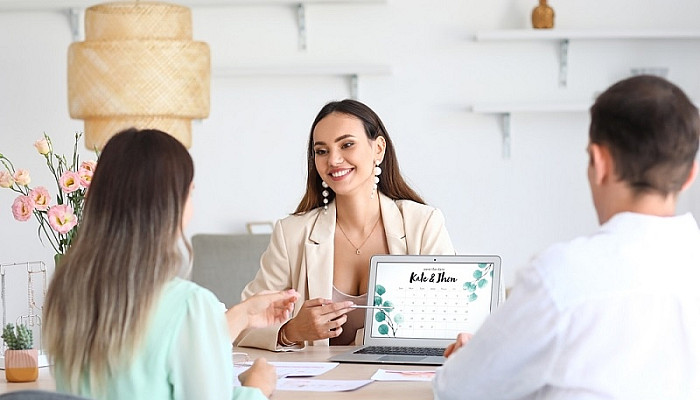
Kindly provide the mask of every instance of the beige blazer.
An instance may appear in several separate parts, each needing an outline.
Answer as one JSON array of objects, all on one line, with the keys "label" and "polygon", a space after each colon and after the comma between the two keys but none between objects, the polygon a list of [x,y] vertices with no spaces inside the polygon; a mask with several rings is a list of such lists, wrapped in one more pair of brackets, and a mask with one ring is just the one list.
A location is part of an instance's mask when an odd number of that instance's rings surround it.
[{"label": "beige blazer", "polygon": [[[260,268],[255,278],[244,289],[242,293],[243,300],[262,290],[285,290],[294,287],[301,295],[295,306],[294,316],[298,313],[304,301],[315,298],[332,299],[334,246],[334,240],[336,221],[336,210],[335,203],[331,202],[326,213],[321,207],[300,215],[292,215],[278,221],[275,226],[267,249],[261,257]],[[394,201],[380,193],[380,208],[390,254],[456,254],[445,226],[444,217],[438,209],[407,200]],[[235,345],[261,348],[271,350],[292,350],[304,347],[289,348],[278,346],[277,339],[281,324],[266,328],[246,330],[238,338]],[[329,345],[327,339],[307,343],[311,345]]]}]

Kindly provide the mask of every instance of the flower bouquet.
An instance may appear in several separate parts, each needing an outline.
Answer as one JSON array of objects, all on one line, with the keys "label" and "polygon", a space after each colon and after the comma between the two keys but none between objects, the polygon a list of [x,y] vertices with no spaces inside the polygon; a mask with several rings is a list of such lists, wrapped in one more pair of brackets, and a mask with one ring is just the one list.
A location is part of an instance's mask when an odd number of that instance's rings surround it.
[{"label": "flower bouquet", "polygon": [[6,188],[20,194],[12,203],[12,211],[14,218],[18,221],[27,221],[34,216],[38,222],[38,234],[40,241],[44,242],[42,237],[47,239],[56,253],[57,258],[65,254],[77,232],[82,217],[83,205],[96,165],[96,161],[86,161],[80,162],[78,151],[78,142],[82,134],[76,132],[72,156],[69,160],[63,155],[55,154],[50,136],[45,135],[34,143],[37,152],[45,158],[47,166],[55,179],[57,192],[54,203],[48,189],[43,186],[30,187],[31,177],[29,171],[25,169],[16,169],[14,164],[0,152],[0,160],[5,170],[0,169],[0,188]]}]

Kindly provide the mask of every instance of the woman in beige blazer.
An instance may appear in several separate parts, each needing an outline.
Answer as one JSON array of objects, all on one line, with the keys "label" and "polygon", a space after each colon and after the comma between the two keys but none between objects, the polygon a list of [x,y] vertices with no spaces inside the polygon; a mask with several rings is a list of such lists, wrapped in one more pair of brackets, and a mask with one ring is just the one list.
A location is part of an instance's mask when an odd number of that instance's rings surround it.
[{"label": "woman in beige blazer", "polygon": [[261,258],[261,267],[254,280],[243,289],[242,300],[264,290],[296,289],[300,296],[295,306],[293,318],[283,324],[243,332],[236,341],[237,345],[275,350],[298,349],[307,345],[361,344],[365,310],[351,309],[349,305],[366,303],[370,256],[377,254],[455,254],[454,248],[445,227],[443,215],[438,209],[425,205],[419,195],[409,187],[401,176],[393,145],[381,120],[369,107],[352,99],[328,103],[318,114],[311,127],[308,149],[308,171],[306,192],[294,214],[277,222],[267,249]]}]

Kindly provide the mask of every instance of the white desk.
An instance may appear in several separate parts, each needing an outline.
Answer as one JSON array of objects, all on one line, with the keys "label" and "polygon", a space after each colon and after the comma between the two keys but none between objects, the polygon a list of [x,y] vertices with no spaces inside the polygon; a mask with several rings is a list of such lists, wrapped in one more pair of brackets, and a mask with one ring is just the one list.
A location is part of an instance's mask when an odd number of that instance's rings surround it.
[{"label": "white desk", "polygon": [[[272,400],[308,400],[318,398],[333,400],[334,399],[359,399],[404,400],[433,399],[431,382],[374,382],[355,391],[347,392],[329,392],[319,393],[288,391],[275,391],[271,397]],[[249,348],[236,348],[235,351],[248,353],[252,359],[264,357],[269,361],[325,361],[332,355],[346,351],[349,347],[339,346],[331,347],[309,347],[303,351],[279,353]],[[368,364],[348,364],[344,363],[326,373],[312,379],[368,379],[375,373],[378,368],[402,370],[434,370],[436,367]],[[32,389],[55,390],[55,384],[48,367],[40,368],[39,378],[36,382],[22,383],[7,383],[4,378],[4,373],[0,372],[0,393],[26,389]]]}]

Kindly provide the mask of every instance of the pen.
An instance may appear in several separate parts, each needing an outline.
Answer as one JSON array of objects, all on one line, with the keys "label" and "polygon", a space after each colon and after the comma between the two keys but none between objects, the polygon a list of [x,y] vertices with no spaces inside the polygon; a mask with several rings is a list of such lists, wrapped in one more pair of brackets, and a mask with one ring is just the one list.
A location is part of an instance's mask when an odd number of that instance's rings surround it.
[{"label": "pen", "polygon": [[377,306],[359,305],[353,305],[350,308],[372,309],[391,309],[394,307],[384,306]]}]

